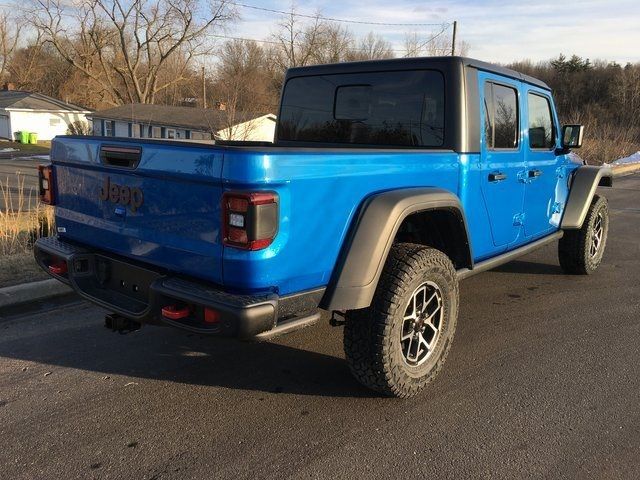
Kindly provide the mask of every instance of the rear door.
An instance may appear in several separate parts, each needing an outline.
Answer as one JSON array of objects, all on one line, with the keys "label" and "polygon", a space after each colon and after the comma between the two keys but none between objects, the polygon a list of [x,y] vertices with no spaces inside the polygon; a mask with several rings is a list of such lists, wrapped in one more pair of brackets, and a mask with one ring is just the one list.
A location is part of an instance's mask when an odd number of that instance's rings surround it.
[{"label": "rear door", "polygon": [[524,227],[525,237],[531,237],[542,236],[557,228],[559,224],[561,211],[563,207],[561,198],[565,192],[564,172],[562,166],[564,157],[555,153],[557,145],[558,129],[552,106],[551,98],[546,91],[531,87],[526,89],[526,105],[527,115],[525,148],[527,168],[526,188],[524,209],[526,217]]},{"label": "rear door", "polygon": [[516,241],[521,231],[525,186],[522,177],[525,167],[520,125],[521,109],[519,94],[520,82],[479,71],[480,91],[482,106],[482,117],[481,163],[480,168],[482,173],[481,184],[482,193],[489,215],[493,242],[496,247],[506,246]]}]

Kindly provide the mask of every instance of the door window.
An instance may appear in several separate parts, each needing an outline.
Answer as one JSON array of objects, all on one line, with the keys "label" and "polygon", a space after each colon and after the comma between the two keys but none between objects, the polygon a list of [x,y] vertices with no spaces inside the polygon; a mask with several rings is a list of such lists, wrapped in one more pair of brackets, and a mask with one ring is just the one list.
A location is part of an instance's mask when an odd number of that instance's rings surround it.
[{"label": "door window", "polygon": [[545,97],[532,93],[528,93],[528,121],[529,145],[531,149],[552,149],[555,145],[555,139],[551,109],[549,100]]},{"label": "door window", "polygon": [[516,149],[519,143],[518,122],[519,117],[517,95],[516,89],[496,83],[488,82],[485,85],[485,137],[487,148],[492,149]]}]

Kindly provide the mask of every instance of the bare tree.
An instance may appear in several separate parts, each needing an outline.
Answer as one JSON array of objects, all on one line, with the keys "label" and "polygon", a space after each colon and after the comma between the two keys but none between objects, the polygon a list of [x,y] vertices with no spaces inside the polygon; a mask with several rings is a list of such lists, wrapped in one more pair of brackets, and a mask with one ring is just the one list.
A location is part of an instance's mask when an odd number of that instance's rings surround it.
[{"label": "bare tree", "polygon": [[369,60],[393,58],[395,56],[391,44],[379,35],[372,32],[369,32],[365,37],[361,39],[357,46],[352,48],[347,55],[347,60]]},{"label": "bare tree", "polygon": [[[199,9],[197,0],[79,0],[73,3],[62,0],[34,0],[36,5],[30,17],[33,24],[55,48],[66,61],[100,86],[110,99],[112,104],[132,103],[153,103],[157,94],[177,83],[184,81],[193,59],[202,52],[209,31],[221,27],[234,16],[227,0],[213,0],[210,11],[205,13]],[[178,55],[184,60],[173,78],[161,81],[161,72],[170,60]]]},{"label": "bare tree", "polygon": [[308,23],[302,22],[296,14],[295,6],[292,6],[290,13],[279,25],[279,30],[272,37],[272,41],[278,46],[274,50],[274,60],[279,68],[283,70],[292,67],[297,67],[317,63],[318,51],[324,50],[329,42],[328,27],[327,22],[323,21],[319,13]]},{"label": "bare tree", "polygon": [[16,49],[21,36],[22,28],[22,22],[10,17],[7,13],[0,13],[0,81],[4,80],[7,74],[8,66],[11,60],[12,56]]},{"label": "bare tree", "polygon": [[247,121],[264,113],[277,113],[278,103],[277,92],[270,88],[271,76],[269,55],[258,43],[233,40],[225,43],[220,50],[218,66],[215,74],[214,87],[218,104],[224,108],[225,123],[224,128],[226,137],[237,139],[245,139],[250,138],[258,122]]},{"label": "bare tree", "polygon": [[[452,44],[451,36],[447,34],[450,30],[448,24],[443,24],[440,29],[425,38],[420,36],[417,32],[413,32],[405,36],[404,43],[405,57],[431,56],[451,56]],[[456,40],[456,55],[467,56],[470,49],[470,44],[463,40]]]}]

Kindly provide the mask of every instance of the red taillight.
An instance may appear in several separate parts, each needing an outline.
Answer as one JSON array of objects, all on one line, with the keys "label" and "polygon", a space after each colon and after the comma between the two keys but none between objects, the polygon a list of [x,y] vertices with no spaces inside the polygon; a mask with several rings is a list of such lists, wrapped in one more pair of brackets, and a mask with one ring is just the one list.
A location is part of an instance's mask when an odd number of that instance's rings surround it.
[{"label": "red taillight", "polygon": [[39,196],[41,201],[46,204],[50,205],[54,205],[53,182],[53,171],[51,165],[38,165],[39,187]]},{"label": "red taillight", "polygon": [[278,201],[278,195],[274,192],[226,192],[223,197],[222,203],[223,219],[223,243],[229,246],[249,250],[258,250],[266,248],[271,244],[277,233],[279,220]]}]

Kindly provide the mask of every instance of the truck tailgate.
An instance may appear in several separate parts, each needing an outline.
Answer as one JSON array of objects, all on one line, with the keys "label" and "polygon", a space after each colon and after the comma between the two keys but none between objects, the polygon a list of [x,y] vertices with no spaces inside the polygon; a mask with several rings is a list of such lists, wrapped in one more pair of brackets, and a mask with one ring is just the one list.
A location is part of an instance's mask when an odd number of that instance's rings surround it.
[{"label": "truck tailgate", "polygon": [[130,258],[218,283],[222,283],[221,207],[222,185],[221,178],[223,149],[212,145],[134,139],[129,140],[89,137],[57,137],[52,144],[52,160],[54,171],[56,202],[56,223],[59,236]]}]

